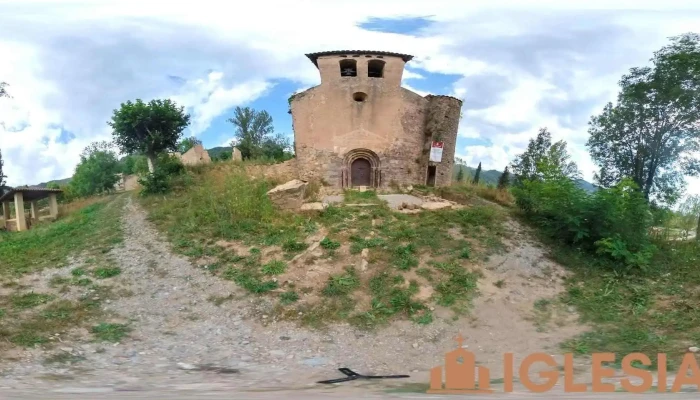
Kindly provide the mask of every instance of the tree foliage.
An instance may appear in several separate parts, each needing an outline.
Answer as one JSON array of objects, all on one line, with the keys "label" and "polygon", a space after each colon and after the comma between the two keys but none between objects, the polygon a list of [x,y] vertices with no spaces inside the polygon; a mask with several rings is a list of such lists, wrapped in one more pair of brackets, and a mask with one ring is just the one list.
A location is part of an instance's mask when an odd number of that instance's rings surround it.
[{"label": "tree foliage", "polygon": [[5,97],[10,97],[9,93],[6,91],[6,87],[9,86],[6,82],[0,82],[0,98]]},{"label": "tree foliage", "polygon": [[149,172],[146,156],[135,154],[125,156],[120,162],[121,166],[121,172],[125,175],[141,175],[145,174]]},{"label": "tree foliage", "polygon": [[462,182],[464,179],[464,175],[463,166],[461,165],[459,165],[459,170],[456,178],[457,182]]},{"label": "tree foliage", "polygon": [[149,163],[149,171],[154,172],[154,160],[160,153],[168,151],[175,151],[184,129],[189,125],[190,116],[184,112],[184,107],[179,107],[169,99],[163,100],[151,100],[148,104],[137,98],[136,102],[128,101],[122,104],[118,110],[114,110],[112,118],[107,124],[113,129],[114,141],[122,152],[128,154],[140,153],[145,155]]},{"label": "tree foliage", "polygon": [[693,195],[686,198],[679,208],[681,219],[682,228],[687,232],[695,228],[696,234],[696,240],[700,241],[700,195]]},{"label": "tree foliage", "polygon": [[473,184],[477,184],[479,183],[482,166],[481,162],[480,162],[475,173],[473,180]]},{"label": "tree foliage", "polygon": [[505,189],[509,186],[510,182],[510,173],[508,169],[508,166],[506,166],[503,172],[499,178],[497,186],[498,189]]},{"label": "tree foliage", "polygon": [[575,164],[570,162],[564,141],[552,144],[545,130],[541,130],[537,138],[531,141],[527,151],[516,159],[513,168],[519,171],[518,183],[513,190],[517,205],[525,216],[552,238],[609,260],[614,268],[647,269],[655,248],[651,245],[648,233],[653,219],[648,204],[632,180],[623,180],[615,186],[589,194],[576,183],[577,171]]},{"label": "tree foliage", "polygon": [[603,187],[611,187],[628,176],[633,180],[647,199],[653,198],[671,204],[677,201],[684,187],[683,175],[700,175],[700,160],[696,157],[700,147],[700,38],[699,34],[687,34],[672,38],[672,42],[654,54],[651,67],[633,68],[619,82],[621,89],[615,104],[608,103],[601,114],[592,117],[589,126],[590,137],[587,144],[592,158],[600,168],[595,180]]},{"label": "tree foliage", "polygon": [[195,137],[191,136],[183,139],[179,142],[177,146],[180,153],[183,154],[185,153],[197,145],[201,145],[202,143],[203,142]]},{"label": "tree foliage", "polygon": [[570,160],[570,156],[567,150],[567,143],[564,141],[552,142],[551,134],[546,127],[540,129],[537,135],[534,139],[530,139],[528,146],[525,152],[515,158],[511,165],[511,169],[515,177],[517,182],[532,180],[544,179],[546,173],[560,174],[569,179],[574,179],[579,177],[580,173],[575,163]]},{"label": "tree foliage", "polygon": [[7,176],[6,175],[5,176],[3,171],[4,163],[2,156],[2,152],[0,149],[0,187],[1,187],[5,185]]},{"label": "tree foliage", "polygon": [[270,159],[279,161],[291,158],[289,153],[290,143],[288,139],[283,135],[279,134],[273,136],[274,130],[272,117],[265,110],[257,111],[248,107],[242,108],[237,106],[232,117],[227,120],[236,127],[236,141],[230,145],[236,147],[240,150],[243,159]]},{"label": "tree foliage", "polygon": [[93,142],[81,152],[80,161],[76,168],[75,173],[69,185],[73,193],[80,197],[84,197],[113,190],[114,186],[119,180],[120,165],[115,151],[110,143],[106,142]]}]

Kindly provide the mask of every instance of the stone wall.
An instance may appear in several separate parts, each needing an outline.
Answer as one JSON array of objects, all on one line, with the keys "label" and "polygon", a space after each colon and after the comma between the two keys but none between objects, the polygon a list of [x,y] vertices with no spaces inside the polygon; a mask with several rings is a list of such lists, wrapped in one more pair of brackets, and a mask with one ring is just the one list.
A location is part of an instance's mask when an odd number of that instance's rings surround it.
[{"label": "stone wall", "polygon": [[[427,166],[436,166],[436,173],[435,186],[446,186],[451,184],[453,175],[454,157],[462,104],[461,100],[448,96],[436,96],[430,95],[426,97],[429,102],[425,124],[425,141],[423,149],[427,163],[425,169],[427,174]],[[442,161],[438,163],[430,162],[429,157],[430,148],[433,141],[440,141],[444,143]]]},{"label": "stone wall", "polygon": [[183,154],[177,153],[172,153],[180,159],[183,164],[189,166],[193,165],[206,164],[211,163],[211,159],[208,153],[201,144],[197,144],[189,150]]}]

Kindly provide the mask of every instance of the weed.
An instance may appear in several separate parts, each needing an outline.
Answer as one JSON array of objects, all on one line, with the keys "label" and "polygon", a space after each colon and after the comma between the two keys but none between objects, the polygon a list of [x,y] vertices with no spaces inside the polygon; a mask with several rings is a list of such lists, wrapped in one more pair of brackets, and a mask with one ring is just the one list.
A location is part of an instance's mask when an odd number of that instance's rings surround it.
[{"label": "weed", "polygon": [[121,269],[118,267],[99,267],[94,270],[93,274],[96,278],[101,279],[105,279],[113,277],[118,275],[121,273]]},{"label": "weed", "polygon": [[299,296],[296,292],[292,291],[286,291],[288,292],[281,293],[280,296],[280,303],[284,305],[288,305],[298,301],[299,297]]},{"label": "weed", "polygon": [[460,250],[459,257],[459,258],[463,259],[467,259],[471,258],[471,251],[469,247],[464,247]]},{"label": "weed", "polygon": [[70,283],[70,279],[65,277],[57,276],[53,276],[49,281],[49,287],[55,288],[56,287],[64,285]]},{"label": "weed", "polygon": [[409,244],[405,246],[400,246],[395,249],[393,257],[394,257],[393,263],[398,269],[403,270],[409,270],[414,267],[418,265],[418,260],[415,256],[416,250],[415,246],[413,244]]},{"label": "weed", "polygon": [[30,332],[23,331],[11,337],[10,338],[10,342],[23,347],[33,347],[39,344],[47,343],[49,341],[46,337],[35,334]]},{"label": "weed", "polygon": [[262,273],[266,275],[278,275],[284,273],[287,267],[286,263],[282,261],[278,260],[273,260],[263,265],[262,269]]},{"label": "weed", "polygon": [[107,323],[100,323],[99,325],[93,326],[92,330],[91,330],[98,340],[102,341],[113,342],[115,343],[120,341],[129,333],[130,329],[129,327],[123,324]]},{"label": "weed", "polygon": [[442,279],[436,286],[436,297],[438,305],[447,306],[452,306],[460,302],[469,301],[476,293],[476,284],[478,278],[476,274],[466,271],[461,265],[454,263],[436,263],[435,268],[445,273],[447,277]]},{"label": "weed", "polygon": [[286,241],[282,244],[282,249],[287,252],[293,253],[297,253],[303,251],[309,246],[305,243],[301,242],[291,239]]},{"label": "weed", "polygon": [[277,282],[273,281],[263,281],[251,272],[234,268],[230,268],[224,272],[223,277],[226,279],[232,280],[244,289],[257,294],[264,293],[276,289],[278,286]]},{"label": "weed", "polygon": [[349,294],[358,287],[360,282],[355,270],[351,267],[347,267],[344,274],[334,275],[330,276],[326,286],[323,290],[323,294],[327,296],[340,296]]},{"label": "weed", "polygon": [[81,278],[74,281],[76,285],[81,286],[88,286],[93,283],[92,282],[89,278]]},{"label": "weed", "polygon": [[502,288],[506,286],[506,281],[502,279],[499,280],[495,282],[494,281],[494,286],[496,286],[498,288]]},{"label": "weed", "polygon": [[325,249],[328,250],[334,250],[339,248],[341,244],[337,241],[332,240],[327,237],[324,237],[320,242],[320,246]]},{"label": "weed", "polygon": [[53,296],[45,294],[41,294],[32,292],[21,295],[13,295],[11,298],[11,302],[14,308],[19,309],[26,309],[35,307],[46,303],[53,299]]}]

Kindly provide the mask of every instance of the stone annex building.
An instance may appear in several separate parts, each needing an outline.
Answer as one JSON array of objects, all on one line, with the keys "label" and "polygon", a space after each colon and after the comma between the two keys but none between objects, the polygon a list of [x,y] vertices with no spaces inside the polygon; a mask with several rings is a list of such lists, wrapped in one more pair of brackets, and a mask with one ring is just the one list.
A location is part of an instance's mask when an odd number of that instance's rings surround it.
[{"label": "stone annex building", "polygon": [[[317,67],[321,76],[321,84],[293,96],[290,100],[290,110],[293,119],[296,159],[299,177],[304,180],[321,179],[332,186],[344,188],[362,186],[385,188],[395,185],[423,184],[440,186],[451,184],[455,147],[462,101],[449,96],[422,96],[400,86],[405,65],[414,56],[389,52],[357,50],[343,50],[312,53],[306,55]],[[443,142],[443,154],[440,162],[430,162],[431,143]]]}]

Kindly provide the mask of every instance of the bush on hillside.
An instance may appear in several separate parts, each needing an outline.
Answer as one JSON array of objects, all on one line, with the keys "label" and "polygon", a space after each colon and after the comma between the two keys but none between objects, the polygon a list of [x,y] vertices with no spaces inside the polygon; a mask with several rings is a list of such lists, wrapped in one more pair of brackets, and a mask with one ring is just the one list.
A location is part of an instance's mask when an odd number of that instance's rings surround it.
[{"label": "bush on hillside", "polygon": [[523,211],[524,215],[544,231],[549,236],[570,245],[575,245],[583,250],[603,256],[610,261],[629,269],[646,269],[656,248],[651,244],[649,233],[652,223],[652,216],[649,206],[641,193],[630,180],[624,180],[612,188],[599,190],[592,195],[578,187],[574,181],[564,176],[556,176],[548,179],[523,181],[521,186],[513,189],[517,206]]},{"label": "bush on hillside", "polygon": [[176,157],[166,153],[162,153],[157,159],[155,170],[152,174],[148,174],[138,179],[142,187],[141,195],[162,194],[169,192],[172,188],[172,179],[185,173],[185,168],[181,161]]}]

